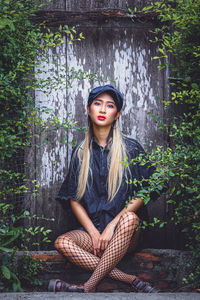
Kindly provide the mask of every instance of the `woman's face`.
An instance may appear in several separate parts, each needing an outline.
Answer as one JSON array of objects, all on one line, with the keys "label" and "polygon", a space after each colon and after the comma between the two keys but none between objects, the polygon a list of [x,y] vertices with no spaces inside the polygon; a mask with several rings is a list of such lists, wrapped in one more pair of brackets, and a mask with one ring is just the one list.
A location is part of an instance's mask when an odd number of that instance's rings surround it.
[{"label": "woman's face", "polygon": [[121,113],[117,111],[117,107],[114,100],[110,95],[106,93],[101,93],[97,98],[93,100],[92,104],[89,106],[87,106],[88,115],[89,115],[94,125],[101,126],[111,126],[114,121],[117,120]]}]

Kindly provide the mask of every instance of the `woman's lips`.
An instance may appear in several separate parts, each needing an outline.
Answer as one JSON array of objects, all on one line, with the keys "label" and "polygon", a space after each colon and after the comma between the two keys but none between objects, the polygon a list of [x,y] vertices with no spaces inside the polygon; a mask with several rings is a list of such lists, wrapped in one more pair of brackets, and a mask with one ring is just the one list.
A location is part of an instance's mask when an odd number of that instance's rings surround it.
[{"label": "woman's lips", "polygon": [[105,120],[107,118],[103,116],[98,116],[98,119],[101,120]]}]

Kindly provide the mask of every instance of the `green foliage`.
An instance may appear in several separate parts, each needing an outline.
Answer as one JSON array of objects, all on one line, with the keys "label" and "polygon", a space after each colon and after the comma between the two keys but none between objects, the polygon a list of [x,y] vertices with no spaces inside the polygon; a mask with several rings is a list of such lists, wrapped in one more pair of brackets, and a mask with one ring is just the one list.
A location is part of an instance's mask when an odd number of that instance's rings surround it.
[{"label": "green foliage", "polygon": [[42,272],[43,267],[42,263],[33,259],[32,257],[28,255],[24,255],[18,259],[16,266],[16,272],[19,279],[22,284],[22,287],[29,288],[40,285],[42,284],[40,280],[38,278],[38,274],[41,270]]},{"label": "green foliage", "polygon": [[[172,112],[170,117],[163,123],[158,120],[158,127],[166,132],[169,138],[169,145],[165,148],[158,146],[154,149],[149,157],[149,162],[157,163],[156,171],[140,193],[148,203],[149,199],[149,194],[153,191],[159,192],[161,190],[168,188],[168,198],[167,202],[174,207],[174,214],[171,218],[186,236],[186,248],[190,250],[193,255],[193,265],[195,272],[190,274],[184,280],[185,283],[192,281],[196,286],[196,279],[199,278],[200,272],[200,205],[199,186],[200,188],[200,130],[199,126],[200,108],[200,47],[199,43],[200,39],[200,2],[197,0],[188,0],[166,1],[163,0],[152,3],[142,11],[146,13],[152,12],[156,13],[160,22],[159,26],[153,32],[155,39],[150,42],[158,43],[158,55],[153,59],[159,59],[160,64],[159,69],[168,68],[170,73],[171,97],[163,100],[164,108]],[[161,228],[164,223],[160,223]],[[155,117],[159,120],[159,116]]]},{"label": "green foliage", "polygon": [[0,286],[0,291],[8,291],[10,290],[23,292],[21,285],[20,281],[17,275],[16,269],[13,263],[12,259],[12,255],[8,254],[1,254],[0,258],[1,266]]},{"label": "green foliage", "polygon": [[0,259],[1,265],[0,288],[0,292],[3,291],[8,291],[12,290],[15,292],[20,291],[18,292],[23,292],[23,287],[28,288],[30,288],[36,286],[41,285],[41,283],[38,278],[38,274],[42,269],[42,263],[39,262],[34,260],[28,255],[21,256],[20,258],[16,258],[12,252],[12,254],[8,254],[4,253],[5,254],[1,254]]},{"label": "green foliage", "polygon": [[[28,211],[25,210],[23,203],[26,195],[36,196],[38,193],[37,189],[39,185],[35,180],[30,181],[26,176],[24,158],[24,153],[30,146],[31,137],[38,138],[42,133],[44,137],[50,132],[60,129],[66,131],[72,128],[77,129],[77,124],[69,119],[62,123],[57,116],[50,116],[47,124],[40,116],[40,112],[51,113],[47,107],[35,108],[34,99],[31,95],[31,90],[37,89],[42,91],[47,94],[53,88],[58,88],[63,82],[59,76],[53,78],[42,76],[40,79],[39,74],[44,75],[45,71],[38,66],[43,62],[48,62],[50,48],[53,54],[56,47],[61,47],[64,42],[64,36],[68,36],[68,43],[81,40],[84,38],[81,32],[78,36],[75,27],[70,28],[66,25],[60,26],[57,32],[53,32],[43,24],[37,24],[33,22],[34,16],[41,6],[36,0],[1,0],[0,5],[0,117],[0,187],[0,263],[1,267],[0,272],[0,291],[22,291],[21,281],[26,281],[32,284],[38,284],[36,277],[37,270],[39,265],[26,257],[20,265],[21,272],[13,261],[14,254],[16,250],[23,249],[27,250],[27,244],[31,245],[31,236],[39,235],[41,242],[49,242],[48,234],[52,231],[40,226],[24,228],[23,224],[30,219],[40,219],[48,220],[43,216],[30,216]],[[80,72],[74,70],[67,82],[75,78],[80,78],[80,76],[94,76],[94,74],[80,74]],[[31,130],[32,127],[37,128],[37,133]]]}]

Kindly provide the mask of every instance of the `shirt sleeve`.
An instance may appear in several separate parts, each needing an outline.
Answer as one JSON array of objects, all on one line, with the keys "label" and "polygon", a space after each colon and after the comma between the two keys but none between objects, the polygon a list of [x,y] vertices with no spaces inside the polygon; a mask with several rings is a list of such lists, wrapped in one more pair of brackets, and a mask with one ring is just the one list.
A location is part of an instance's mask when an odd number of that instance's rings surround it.
[{"label": "shirt sleeve", "polygon": [[70,164],[67,175],[63,183],[62,184],[58,194],[56,198],[56,200],[61,200],[65,202],[69,202],[70,198],[72,200],[76,200],[76,195],[78,183],[79,169],[79,161],[77,155],[77,148],[75,148],[72,153],[71,158]]}]

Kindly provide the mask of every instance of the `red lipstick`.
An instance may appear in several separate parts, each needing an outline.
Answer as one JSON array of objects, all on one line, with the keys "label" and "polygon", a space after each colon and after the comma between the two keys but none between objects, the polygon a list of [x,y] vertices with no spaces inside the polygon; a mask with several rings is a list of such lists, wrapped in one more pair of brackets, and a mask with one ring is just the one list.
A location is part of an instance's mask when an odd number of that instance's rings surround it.
[{"label": "red lipstick", "polygon": [[101,120],[105,120],[107,118],[104,116],[98,116],[98,119]]}]

